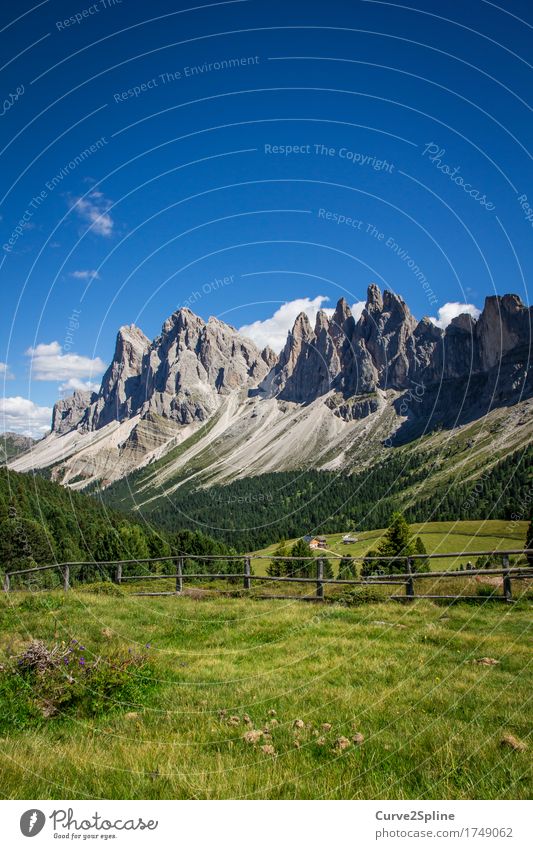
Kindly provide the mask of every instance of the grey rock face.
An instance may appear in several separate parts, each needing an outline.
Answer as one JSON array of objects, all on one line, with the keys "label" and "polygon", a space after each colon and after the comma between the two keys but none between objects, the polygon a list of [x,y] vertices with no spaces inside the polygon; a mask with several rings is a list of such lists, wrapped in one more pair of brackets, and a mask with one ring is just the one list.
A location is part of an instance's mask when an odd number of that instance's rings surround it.
[{"label": "grey rock face", "polygon": [[53,409],[51,430],[58,434],[63,434],[75,429],[87,429],[87,417],[92,405],[96,402],[98,396],[94,393],[90,391],[85,392],[79,391],[75,391],[73,395],[60,400],[56,402]]},{"label": "grey rock face", "polygon": [[345,421],[353,421],[365,418],[378,410],[380,405],[379,399],[376,393],[370,395],[355,397],[346,402],[342,401],[342,395],[340,398],[333,396],[328,397],[326,404],[337,416]]},{"label": "grey rock face", "polygon": [[113,421],[121,422],[136,415],[149,422],[150,441],[159,417],[180,425],[207,420],[219,407],[223,396],[240,391],[305,405],[334,391],[327,403],[336,415],[348,421],[367,416],[378,409],[381,390],[391,389],[406,393],[400,404],[401,411],[412,408],[409,399],[416,399],[415,417],[427,416],[430,402],[450,418],[454,410],[472,407],[482,397],[500,403],[511,403],[519,391],[531,392],[531,377],[528,366],[531,344],[532,311],[516,295],[490,296],[478,321],[465,314],[456,317],[443,331],[426,318],[417,323],[402,298],[373,284],[368,289],[366,306],[357,322],[342,298],[330,318],[325,311],[318,312],[314,329],[303,312],[297,318],[278,359],[269,347],[260,352],[253,342],[241,336],[236,329],[213,317],[207,323],[184,307],[165,321],[160,335],[152,343],[136,326],[123,327],[118,333],[114,357],[97,394],[79,392],[55,404],[52,428],[59,435],[73,429],[95,430]]},{"label": "grey rock face", "polygon": [[118,333],[113,361],[104,375],[99,393],[90,396],[80,393],[59,402],[54,409],[53,430],[62,434],[76,427],[94,431],[113,421],[120,422],[139,414],[143,417],[153,414],[182,424],[206,420],[219,407],[219,397],[236,390],[254,387],[266,376],[275,355],[271,352],[263,356],[253,343],[239,334],[236,329],[212,317],[207,323],[184,307],[172,315],[163,325],[161,335],[152,342],[135,326],[123,327]]},{"label": "grey rock face", "polygon": [[113,360],[103,377],[101,387],[93,409],[88,417],[90,430],[95,430],[113,421],[121,421],[133,415],[137,412],[142,401],[141,379],[143,359],[150,343],[142,331],[134,325],[121,327],[118,333]]},{"label": "grey rock face", "polygon": [[509,294],[502,296],[490,296],[486,298],[483,311],[476,325],[475,333],[479,354],[480,368],[486,371],[496,365],[503,355],[522,344],[531,343],[532,323],[533,312],[531,307],[528,311],[517,294]]},{"label": "grey rock face", "polygon": [[280,397],[288,401],[308,402],[334,388],[347,399],[369,394],[379,389],[411,390],[484,374],[496,367],[503,357],[531,346],[533,309],[525,307],[517,295],[487,297],[483,312],[477,322],[468,314],[458,315],[444,331],[425,318],[417,323],[403,300],[396,294],[386,291],[382,294],[376,284],[368,287],[367,302],[359,320],[355,322],[345,302],[341,300],[331,321],[325,314],[319,313],[314,333],[307,322],[299,316],[276,368]]}]

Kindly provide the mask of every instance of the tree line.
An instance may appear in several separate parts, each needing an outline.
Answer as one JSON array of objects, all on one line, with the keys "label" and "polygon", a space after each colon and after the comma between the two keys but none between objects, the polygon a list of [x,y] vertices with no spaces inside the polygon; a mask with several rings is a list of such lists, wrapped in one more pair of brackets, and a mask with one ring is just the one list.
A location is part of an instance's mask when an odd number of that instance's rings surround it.
[{"label": "tree line", "polygon": [[[457,484],[447,482],[437,487],[431,481],[431,467],[436,459],[429,454],[400,451],[369,469],[349,475],[316,471],[271,473],[237,480],[227,485],[198,490],[179,489],[173,494],[143,507],[146,516],[157,525],[172,530],[178,522],[182,528],[212,527],[215,535],[241,552],[253,551],[287,539],[293,539],[309,533],[333,533],[345,528],[356,527],[362,531],[386,526],[393,511],[402,510],[409,522],[448,521],[463,519],[512,519],[519,505],[530,505],[532,487],[533,445],[523,451],[519,451],[496,464],[474,480]],[[117,490],[103,493],[104,498],[114,505]],[[522,518],[529,517],[529,508]]]},{"label": "tree line", "polygon": [[[79,569],[76,576],[79,580],[86,581],[112,576],[112,567],[100,568],[93,564],[98,561],[127,559],[138,560],[185,554],[191,555],[185,562],[185,571],[210,571],[209,563],[194,559],[194,555],[228,555],[236,553],[231,547],[201,532],[182,528],[166,531],[101,504],[94,498],[68,489],[36,475],[19,474],[1,467],[0,472],[0,570],[9,571],[56,563],[90,561]],[[230,571],[232,567],[228,561],[217,561],[217,571]],[[140,570],[138,565],[133,564],[124,568],[124,575]]]}]

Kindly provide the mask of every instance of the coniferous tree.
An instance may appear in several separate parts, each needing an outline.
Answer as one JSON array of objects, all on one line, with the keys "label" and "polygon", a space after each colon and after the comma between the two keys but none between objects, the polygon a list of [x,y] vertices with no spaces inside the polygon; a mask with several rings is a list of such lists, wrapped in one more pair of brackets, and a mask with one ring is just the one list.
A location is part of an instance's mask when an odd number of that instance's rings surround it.
[{"label": "coniferous tree", "polygon": [[408,524],[403,514],[399,512],[394,512],[391,517],[390,526],[376,548],[366,556],[378,556],[391,559],[379,561],[365,560],[363,564],[362,575],[366,577],[370,575],[400,573],[406,571],[406,558],[414,552],[415,544]]},{"label": "coniferous tree", "polygon": [[313,557],[312,552],[308,544],[302,539],[298,539],[291,549],[291,557],[297,559],[289,561],[290,567],[290,574],[296,577],[313,577],[316,573],[316,564]]},{"label": "coniferous tree", "polygon": [[[419,572],[426,572],[430,571],[430,561],[428,557],[423,558],[418,558],[413,561],[413,570]],[[425,555],[428,553],[421,537],[417,536],[414,543],[414,554]]]},{"label": "coniferous tree", "polygon": [[356,562],[352,558],[344,556],[341,560],[339,564],[338,577],[340,579],[353,579],[357,577],[357,569]]},{"label": "coniferous tree", "polygon": [[287,575],[287,569],[290,564],[284,558],[288,558],[288,551],[286,542],[283,538],[278,545],[274,552],[273,557],[283,559],[273,559],[267,568],[267,574],[272,577],[282,577]]}]

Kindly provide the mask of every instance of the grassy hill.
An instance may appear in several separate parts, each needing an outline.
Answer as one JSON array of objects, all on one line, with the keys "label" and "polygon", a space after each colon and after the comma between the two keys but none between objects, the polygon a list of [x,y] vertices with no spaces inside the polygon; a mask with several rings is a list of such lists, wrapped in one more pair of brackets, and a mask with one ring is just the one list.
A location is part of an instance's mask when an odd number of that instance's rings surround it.
[{"label": "grassy hill", "polygon": [[[507,734],[530,746],[531,723],[524,707],[531,695],[530,607],[524,600],[510,609],[493,603],[444,608],[422,601],[411,605],[371,604],[356,608],[328,605],[321,609],[302,603],[221,599],[105,597],[74,590],[69,593],[0,596],[0,765],[3,797],[25,799],[74,798],[153,799],[322,798],[367,799],[530,799],[533,781],[531,754],[502,744]],[[75,688],[59,673],[22,673],[16,659],[28,645],[29,635],[50,647],[82,644],[86,666],[73,669]],[[132,658],[127,650],[147,656],[143,666],[121,674],[109,664],[109,658]],[[270,731],[254,743],[243,739],[247,730]],[[476,662],[485,656],[498,661],[490,667]]]},{"label": "grassy hill", "polygon": [[[467,521],[414,523],[410,526],[414,534],[421,537],[429,554],[513,549],[524,547],[528,522],[524,521],[486,520],[484,521]],[[326,534],[327,544],[326,553],[341,556],[363,557],[375,545],[385,532],[384,528],[370,531],[354,532],[357,539],[356,543],[346,545],[341,542],[345,533]],[[454,569],[472,559],[467,557],[447,558],[429,561],[433,570]],[[269,561],[254,558],[252,562],[256,574],[265,574]],[[254,552],[254,555],[272,555],[278,543]],[[297,540],[289,540],[289,545]],[[316,557],[320,553],[315,551]]]}]

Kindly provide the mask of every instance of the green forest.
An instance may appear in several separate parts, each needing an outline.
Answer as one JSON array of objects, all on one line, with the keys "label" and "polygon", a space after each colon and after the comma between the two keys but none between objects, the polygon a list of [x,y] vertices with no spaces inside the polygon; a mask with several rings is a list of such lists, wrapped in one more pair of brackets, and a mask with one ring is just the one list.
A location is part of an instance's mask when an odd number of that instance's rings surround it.
[{"label": "green forest", "polygon": [[[0,564],[3,571],[29,568],[53,563],[161,557],[186,553],[201,555],[213,554],[220,555],[233,553],[232,549],[202,533],[178,527],[173,530],[163,531],[129,515],[109,508],[93,497],[64,488],[41,477],[16,473],[2,468],[0,472]],[[78,569],[76,577],[84,581],[107,577],[112,574],[110,568],[97,568],[89,563]],[[186,569],[198,568],[198,563],[186,562]]]},{"label": "green forest", "polygon": [[[508,519],[515,517],[521,506],[530,504],[532,482],[533,452],[533,447],[505,459],[475,480],[426,492],[427,466],[418,455],[397,453],[379,466],[348,476],[316,471],[277,473],[242,479],[226,486],[197,491],[179,490],[173,499],[159,500],[151,511],[128,512],[118,508],[121,484],[101,493],[90,495],[69,490],[38,475],[22,475],[0,467],[0,564],[4,572],[52,563],[90,561],[77,568],[80,581],[111,576],[111,567],[94,567],[94,561],[154,558],[184,554],[193,555],[185,563],[185,571],[209,571],[208,563],[193,559],[195,555],[228,555],[247,552],[309,533],[330,533],[351,529],[368,530],[387,526],[394,510],[402,510],[408,522],[493,518]],[[231,562],[217,561],[217,572],[232,572]]]},{"label": "green forest", "polygon": [[[533,463],[533,445],[524,450],[507,457],[475,480],[462,484],[427,486],[431,458],[420,454],[399,452],[380,464],[356,474],[348,475],[315,471],[272,473],[238,480],[226,486],[216,486],[206,490],[179,489],[171,498],[166,497],[142,508],[143,515],[161,527],[171,530],[178,527],[202,530],[232,545],[240,552],[253,551],[284,539],[291,539],[309,533],[332,533],[351,529],[370,530],[386,526],[393,511],[401,509],[409,522],[448,521],[459,519],[510,519],[521,504],[530,504]],[[120,504],[125,484],[120,482],[103,493],[103,499],[113,504]]]}]

